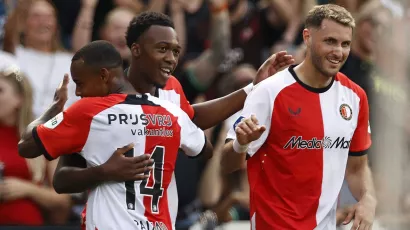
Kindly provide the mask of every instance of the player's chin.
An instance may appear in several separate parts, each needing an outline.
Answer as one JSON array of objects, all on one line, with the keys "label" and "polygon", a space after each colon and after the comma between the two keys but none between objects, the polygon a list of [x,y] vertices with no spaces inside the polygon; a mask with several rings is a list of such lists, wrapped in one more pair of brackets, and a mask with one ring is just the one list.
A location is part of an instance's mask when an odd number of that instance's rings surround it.
[{"label": "player's chin", "polygon": [[155,86],[159,88],[164,88],[166,85],[167,81],[165,80],[159,80],[155,81]]},{"label": "player's chin", "polygon": [[343,65],[339,64],[337,65],[327,66],[325,67],[323,72],[325,72],[327,76],[332,77],[336,75],[340,70],[342,66]]},{"label": "player's chin", "polygon": [[166,75],[160,74],[162,75],[158,76],[155,82],[155,85],[156,83],[157,87],[161,87],[161,88],[165,87],[166,84],[170,77],[170,75]]}]

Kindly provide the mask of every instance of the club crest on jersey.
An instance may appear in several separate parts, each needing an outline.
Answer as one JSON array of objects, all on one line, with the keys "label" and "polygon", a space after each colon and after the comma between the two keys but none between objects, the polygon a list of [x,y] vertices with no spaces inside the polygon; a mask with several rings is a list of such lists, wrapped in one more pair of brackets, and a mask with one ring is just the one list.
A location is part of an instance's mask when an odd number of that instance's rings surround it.
[{"label": "club crest on jersey", "polygon": [[352,111],[351,107],[347,104],[342,104],[339,109],[340,115],[341,115],[343,119],[347,120],[351,120],[352,116]]},{"label": "club crest on jersey", "polygon": [[61,112],[54,117],[45,123],[44,122],[44,127],[51,129],[54,129],[55,128],[63,121],[64,117],[63,112]]}]

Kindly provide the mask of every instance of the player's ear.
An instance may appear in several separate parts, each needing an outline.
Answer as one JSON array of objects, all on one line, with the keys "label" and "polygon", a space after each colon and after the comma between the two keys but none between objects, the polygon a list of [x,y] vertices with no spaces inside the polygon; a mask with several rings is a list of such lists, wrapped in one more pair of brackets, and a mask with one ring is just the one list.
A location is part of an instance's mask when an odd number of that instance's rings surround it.
[{"label": "player's ear", "polygon": [[107,70],[109,69],[103,68],[100,70],[100,76],[103,82],[106,83],[109,81],[110,76],[110,72]]},{"label": "player's ear", "polygon": [[133,57],[138,58],[140,57],[141,52],[141,48],[139,44],[135,43],[133,43],[131,47],[131,53]]},{"label": "player's ear", "polygon": [[303,34],[303,40],[306,46],[309,47],[311,43],[311,31],[309,29],[305,28],[303,31],[302,36]]}]

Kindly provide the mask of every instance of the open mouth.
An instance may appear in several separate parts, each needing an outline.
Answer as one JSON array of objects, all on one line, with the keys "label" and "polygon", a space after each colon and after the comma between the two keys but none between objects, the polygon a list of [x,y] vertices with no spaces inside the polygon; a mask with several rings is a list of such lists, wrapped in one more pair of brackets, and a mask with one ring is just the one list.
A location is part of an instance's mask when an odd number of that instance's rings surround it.
[{"label": "open mouth", "polygon": [[330,58],[326,59],[331,63],[336,65],[341,63],[341,60],[333,59],[328,59]]}]

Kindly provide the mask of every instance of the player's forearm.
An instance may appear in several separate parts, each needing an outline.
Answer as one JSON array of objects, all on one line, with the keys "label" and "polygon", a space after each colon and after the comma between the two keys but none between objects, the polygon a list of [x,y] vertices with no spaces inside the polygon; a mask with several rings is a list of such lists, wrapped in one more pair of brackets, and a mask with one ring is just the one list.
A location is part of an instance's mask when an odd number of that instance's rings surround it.
[{"label": "player's forearm", "polygon": [[238,153],[234,151],[233,146],[233,141],[230,141],[224,145],[222,154],[221,165],[221,170],[223,174],[226,174],[231,173],[240,169],[241,169],[246,160],[246,153]]},{"label": "player's forearm", "polygon": [[104,171],[102,166],[96,166],[88,168],[68,167],[62,167],[56,170],[53,181],[53,185],[56,192],[60,194],[67,193],[77,193],[84,192],[88,190],[92,189],[104,182]]},{"label": "player's forearm", "polygon": [[32,132],[34,128],[41,124],[43,124],[55,116],[63,110],[63,105],[57,104],[58,103],[53,103],[51,107],[42,115],[40,117],[29,124],[24,132],[18,145],[18,148],[20,156],[27,158],[34,158],[39,156],[43,154],[43,153],[40,148],[35,142]]},{"label": "player's forearm", "polygon": [[369,167],[366,162],[366,164],[356,169],[348,167],[346,173],[346,179],[348,183],[350,191],[351,191],[356,200],[369,199],[374,200],[374,202],[376,202],[376,198],[374,185],[371,172]]},{"label": "player's forearm", "polygon": [[195,104],[193,106],[195,113],[194,123],[201,129],[205,130],[214,126],[222,122],[243,108],[244,103],[247,95],[243,89],[241,89],[230,94],[224,97],[216,99],[201,103]]}]

